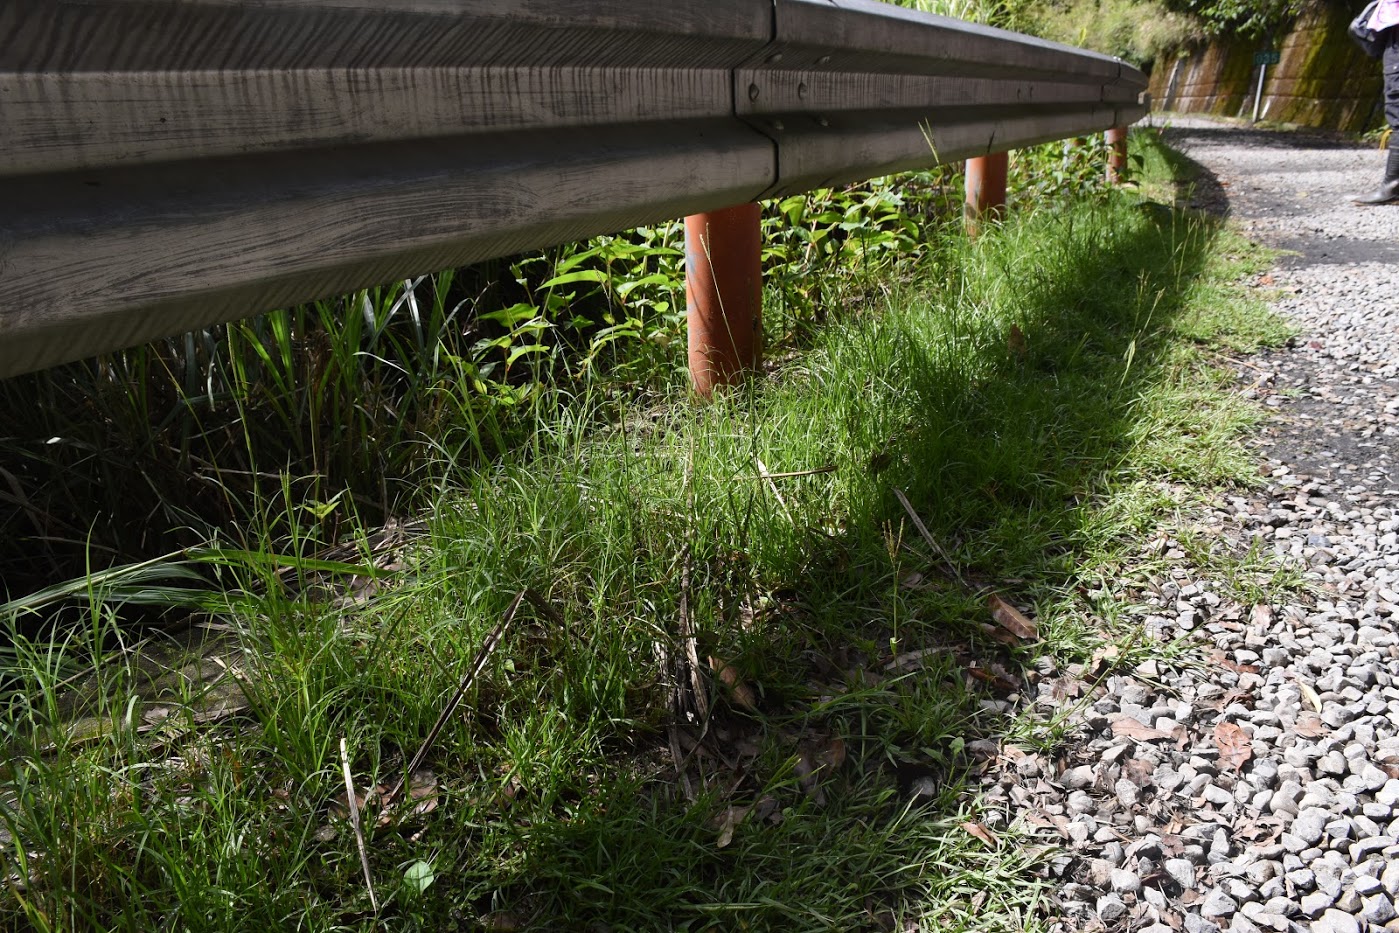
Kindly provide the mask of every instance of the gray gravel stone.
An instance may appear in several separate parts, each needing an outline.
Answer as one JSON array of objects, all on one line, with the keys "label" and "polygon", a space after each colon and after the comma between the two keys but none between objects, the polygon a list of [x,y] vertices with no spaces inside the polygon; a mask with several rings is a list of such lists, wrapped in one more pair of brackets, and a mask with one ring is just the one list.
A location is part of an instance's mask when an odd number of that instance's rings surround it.
[{"label": "gray gravel stone", "polygon": [[1113,891],[1120,893],[1135,893],[1141,889],[1141,879],[1135,872],[1120,868],[1114,868],[1110,874],[1110,885]]},{"label": "gray gravel stone", "polygon": [[1316,919],[1311,928],[1311,933],[1360,933],[1360,928],[1358,920],[1350,914],[1334,909],[1328,909],[1320,917]]},{"label": "gray gravel stone", "polygon": [[1360,916],[1368,923],[1379,925],[1387,923],[1398,915],[1393,902],[1387,894],[1379,893],[1364,898],[1364,901]]},{"label": "gray gravel stone", "polygon": [[1096,912],[1099,918],[1106,923],[1111,923],[1122,917],[1128,912],[1128,908],[1120,896],[1114,893],[1110,893],[1098,898],[1096,905]]},{"label": "gray gravel stone", "polygon": [[1335,903],[1335,897],[1322,891],[1315,891],[1303,896],[1300,900],[1300,907],[1302,914],[1309,918],[1314,919],[1318,917]]},{"label": "gray gravel stone", "polygon": [[1196,878],[1194,866],[1188,859],[1166,859],[1162,866],[1167,873],[1182,889],[1191,890],[1196,887]]},{"label": "gray gravel stone", "polygon": [[1206,895],[1200,906],[1200,914],[1207,919],[1213,919],[1232,916],[1238,910],[1238,903],[1222,891],[1216,890]]}]

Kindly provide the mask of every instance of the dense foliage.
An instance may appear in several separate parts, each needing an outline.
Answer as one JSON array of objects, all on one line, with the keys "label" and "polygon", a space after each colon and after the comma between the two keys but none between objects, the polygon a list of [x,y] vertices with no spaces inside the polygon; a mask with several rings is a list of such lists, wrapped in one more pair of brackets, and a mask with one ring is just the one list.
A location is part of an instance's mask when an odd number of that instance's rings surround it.
[{"label": "dense foliage", "polygon": [[[0,383],[0,603],[91,571],[214,542],[247,549],[280,537],[340,541],[346,530],[408,513],[447,469],[486,463],[527,438],[540,404],[549,396],[589,394],[623,400],[670,394],[684,385],[685,343],[682,230],[677,221],[317,301]],[[854,302],[888,288],[943,241],[947,226],[960,224],[962,182],[957,165],[772,201],[765,210],[766,341],[776,355],[809,342],[816,327]],[[1013,155],[1011,189],[1040,201],[1099,189],[1105,155],[1097,140],[1050,144]]]}]

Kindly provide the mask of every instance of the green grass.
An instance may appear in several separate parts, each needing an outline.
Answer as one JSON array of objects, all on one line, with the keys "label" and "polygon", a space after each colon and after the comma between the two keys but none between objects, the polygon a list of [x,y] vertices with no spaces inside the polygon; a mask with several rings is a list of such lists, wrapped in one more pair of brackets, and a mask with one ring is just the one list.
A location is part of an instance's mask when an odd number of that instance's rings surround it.
[{"label": "green grass", "polygon": [[[1201,494],[1257,480],[1242,440],[1258,418],[1213,365],[1218,353],[1277,342],[1283,331],[1230,283],[1261,257],[1213,222],[1115,193],[1024,206],[973,243],[949,231],[883,295],[867,281],[817,285],[828,318],[777,371],[707,405],[692,405],[679,387],[629,395],[572,381],[539,394],[529,442],[439,466],[419,531],[390,554],[363,531],[330,555],[294,521],[304,506],[294,485],[267,502],[247,552],[207,550],[189,558],[223,584],[206,617],[219,627],[218,656],[241,709],[208,722],[207,682],[189,674],[150,685],[149,667],[120,645],[119,605],[134,589],[91,588],[71,650],[14,633],[0,805],[5,827],[3,922],[36,929],[468,929],[1036,930],[1042,891],[1030,871],[1049,841],[982,811],[967,782],[979,738],[1052,748],[1064,730],[1002,712],[1006,689],[1027,689],[1037,660],[1082,661],[1110,640],[1131,664],[1146,650],[1135,633],[1128,592],[1142,543]],[[428,759],[440,797],[433,810],[368,830],[368,854],[381,911],[372,913],[352,832],[330,812],[344,791],[338,748],[345,738],[357,787],[395,781],[428,732],[488,633],[518,591],[533,593]],[[992,590],[1034,614],[1044,641],[1009,649],[987,635],[985,597]],[[963,591],[906,521],[892,491],[902,488],[975,592]],[[683,623],[694,629],[705,718],[689,685]],[[708,658],[728,663],[755,702],[717,682]],[[1166,172],[1161,150],[1139,139],[1148,177]],[[992,849],[960,827],[983,819],[1000,843]],[[1240,559],[1240,586],[1259,586],[1255,558]],[[759,461],[772,473],[834,469],[771,481],[761,479]],[[364,587],[362,601],[339,599],[350,583]]]}]

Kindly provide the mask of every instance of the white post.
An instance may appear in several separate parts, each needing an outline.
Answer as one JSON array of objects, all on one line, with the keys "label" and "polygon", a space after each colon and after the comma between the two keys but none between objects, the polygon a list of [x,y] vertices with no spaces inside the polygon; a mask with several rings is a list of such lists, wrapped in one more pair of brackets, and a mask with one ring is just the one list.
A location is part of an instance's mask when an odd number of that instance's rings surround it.
[{"label": "white post", "polygon": [[1265,62],[1260,65],[1260,72],[1258,85],[1255,100],[1252,122],[1255,123],[1259,120],[1262,96],[1264,88],[1264,83],[1268,65]]}]

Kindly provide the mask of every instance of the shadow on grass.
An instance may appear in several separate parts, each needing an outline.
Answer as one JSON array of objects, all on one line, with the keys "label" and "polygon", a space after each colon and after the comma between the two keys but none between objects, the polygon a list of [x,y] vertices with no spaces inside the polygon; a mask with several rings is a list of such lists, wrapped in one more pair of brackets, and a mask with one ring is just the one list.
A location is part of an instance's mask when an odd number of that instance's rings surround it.
[{"label": "shadow on grass", "polygon": [[[678,779],[662,733],[634,779],[600,781],[514,836],[509,863],[486,869],[467,846],[444,861],[479,866],[478,909],[502,908],[507,922],[542,929],[873,929],[1008,930],[1029,927],[1039,891],[1026,869],[1044,850],[1003,815],[972,816],[966,782],[1001,742],[1054,743],[1055,733],[1031,734],[1010,715],[1036,689],[1038,661],[1081,662],[1104,635],[1082,590],[1106,584],[1160,515],[1132,489],[1143,483],[1227,483],[1247,470],[1231,446],[1247,417],[1220,412],[1218,389],[1200,377],[1178,325],[1199,314],[1200,280],[1219,273],[1214,222],[1167,208],[1119,201],[1091,216],[1047,212],[948,257],[922,289],[884,313],[838,325],[783,382],[719,414],[698,415],[712,430],[729,418],[732,463],[749,444],[775,472],[834,464],[841,482],[805,480],[785,489],[781,511],[745,499],[727,531],[718,523],[691,537],[698,580],[719,578],[728,554],[748,554],[755,566],[751,590],[726,593],[700,636],[700,655],[719,654],[760,697],[755,712],[715,683],[720,709],[708,723],[682,726],[683,780]],[[1010,645],[990,623],[985,597],[995,590],[1039,617],[1043,642]],[[967,580],[965,589],[915,534],[892,493],[902,487]],[[960,826],[981,818],[1002,841],[993,851]],[[674,603],[656,606],[659,617],[673,619]],[[696,487],[713,478],[695,466]]]},{"label": "shadow on grass", "polygon": [[[420,586],[358,613],[332,605],[265,601],[251,610],[243,682],[251,704],[248,747],[214,738],[181,754],[190,771],[147,780],[140,809],[115,807],[105,764],[35,755],[12,766],[73,784],[72,801],[23,788],[32,819],[11,829],[47,853],[54,883],[52,915],[80,916],[92,927],[233,929],[254,927],[454,929],[661,930],[675,929],[1032,930],[1040,890],[1028,870],[1044,844],[1005,813],[977,812],[968,785],[1006,743],[1050,748],[1061,736],[1017,722],[1013,712],[1037,694],[1040,664],[1085,662],[1111,620],[1082,593],[1113,581],[1160,512],[1149,488],[1175,481],[1225,483],[1245,470],[1231,442],[1244,421],[1199,370],[1191,340],[1234,325],[1216,309],[1220,230],[1209,220],[1117,195],[1099,204],[1036,211],[971,243],[951,238],[918,285],[877,311],[852,313],[770,383],[698,410],[624,413],[618,430],[593,438],[587,415],[559,424],[522,459],[464,477],[435,515]],[[431,758],[442,804],[411,826],[373,832],[371,860],[386,910],[371,918],[350,833],[321,834],[329,798],[343,791],[334,740],[345,735],[362,787],[391,774],[421,742],[509,595],[525,586],[551,602],[558,617],[523,615],[476,688],[470,719],[450,719]],[[1037,619],[1042,640],[1020,643],[992,625],[985,599],[993,590]],[[956,574],[917,536],[893,494],[902,488],[958,570]],[[773,473],[833,470],[762,482],[757,461]],[[997,836],[989,846],[963,823]],[[680,619],[697,635],[688,652]]]}]

